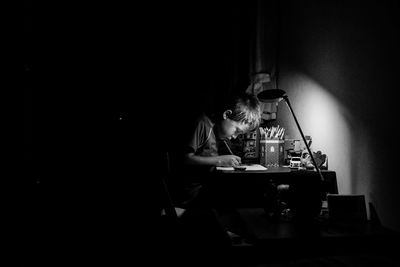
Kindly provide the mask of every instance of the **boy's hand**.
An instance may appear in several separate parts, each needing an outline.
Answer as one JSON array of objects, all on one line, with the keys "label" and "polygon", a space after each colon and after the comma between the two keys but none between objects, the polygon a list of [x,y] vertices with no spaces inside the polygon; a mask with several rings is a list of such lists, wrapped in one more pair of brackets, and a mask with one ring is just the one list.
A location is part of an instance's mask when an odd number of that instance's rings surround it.
[{"label": "boy's hand", "polygon": [[218,166],[227,167],[232,167],[239,166],[241,163],[241,159],[239,156],[233,155],[222,155],[224,156],[219,156],[218,165]]}]

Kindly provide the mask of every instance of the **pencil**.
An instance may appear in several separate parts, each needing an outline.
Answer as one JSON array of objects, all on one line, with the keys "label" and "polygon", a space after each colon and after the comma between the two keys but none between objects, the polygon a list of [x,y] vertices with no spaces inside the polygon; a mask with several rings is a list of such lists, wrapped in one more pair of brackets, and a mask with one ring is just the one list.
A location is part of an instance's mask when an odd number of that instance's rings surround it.
[{"label": "pencil", "polygon": [[224,140],[224,142],[228,150],[231,155],[234,155],[228,144],[227,145],[226,140]]}]

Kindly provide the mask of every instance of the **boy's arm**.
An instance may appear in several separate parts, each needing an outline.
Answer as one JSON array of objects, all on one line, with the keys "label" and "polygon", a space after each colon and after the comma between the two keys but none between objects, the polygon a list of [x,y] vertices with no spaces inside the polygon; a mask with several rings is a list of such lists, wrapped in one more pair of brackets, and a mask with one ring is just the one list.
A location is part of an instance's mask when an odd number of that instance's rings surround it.
[{"label": "boy's arm", "polygon": [[200,166],[198,165],[209,166],[225,166],[223,167],[239,166],[241,163],[241,158],[235,155],[228,155],[210,156],[204,157],[206,156],[200,156],[196,155],[193,153],[187,153],[185,156],[185,163],[189,165],[195,165]]}]

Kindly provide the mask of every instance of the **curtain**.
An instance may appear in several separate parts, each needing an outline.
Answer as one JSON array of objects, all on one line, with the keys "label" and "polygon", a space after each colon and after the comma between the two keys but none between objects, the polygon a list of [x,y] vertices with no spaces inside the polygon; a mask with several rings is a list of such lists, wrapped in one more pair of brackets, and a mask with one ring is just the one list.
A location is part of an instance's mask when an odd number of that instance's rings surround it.
[{"label": "curtain", "polygon": [[[278,56],[279,24],[279,18],[280,10],[277,1],[267,1],[257,0],[254,14],[255,18],[254,25],[254,30],[250,46],[250,62],[249,71],[250,83],[245,91],[255,94],[257,94],[264,90],[277,88],[278,74],[277,68]],[[264,120],[271,120],[276,119],[277,106],[276,103],[263,103],[262,106],[263,112],[262,116]]]}]

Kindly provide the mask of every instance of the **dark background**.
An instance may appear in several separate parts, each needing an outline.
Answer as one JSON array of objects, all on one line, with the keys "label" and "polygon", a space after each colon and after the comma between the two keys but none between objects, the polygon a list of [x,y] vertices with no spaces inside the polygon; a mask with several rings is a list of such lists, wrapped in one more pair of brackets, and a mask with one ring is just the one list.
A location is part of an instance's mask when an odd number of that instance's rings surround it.
[{"label": "dark background", "polygon": [[209,108],[227,94],[247,87],[249,63],[248,54],[250,27],[255,21],[248,16],[254,11],[254,3],[243,5],[199,1],[189,4],[144,3],[130,5],[122,3],[66,3],[44,7],[25,0],[24,5],[24,115],[24,153],[23,168],[27,173],[16,180],[15,201],[17,241],[21,241],[23,251],[31,252],[31,257],[23,260],[48,262],[52,256],[70,262],[82,255],[88,260],[106,261],[131,249],[148,252],[147,245],[155,245],[154,216],[158,216],[158,176],[164,171],[161,167],[154,170],[154,165],[161,162],[164,151],[177,141],[188,120],[205,108]]},{"label": "dark background", "polygon": [[[122,245],[125,240],[131,245],[152,243],[152,216],[157,216],[158,191],[154,185],[164,168],[154,168],[162,159],[162,152],[179,141],[179,134],[185,127],[187,121],[204,108],[209,108],[234,91],[247,87],[252,67],[255,1],[237,2],[196,1],[175,4],[150,2],[130,4],[114,2],[41,4],[24,1],[24,65],[22,69],[24,85],[24,157],[22,169],[27,173],[15,179],[12,202],[15,211],[16,241],[41,261],[52,254],[64,257],[68,255],[78,256],[88,246],[99,261],[111,256],[112,251],[128,252],[132,247]],[[279,47],[283,51],[279,62],[282,73],[282,83],[290,91],[292,73],[308,74],[344,104],[349,116],[357,122],[351,132],[355,145],[349,158],[356,159],[362,147],[371,148],[371,155],[365,155],[366,162],[355,161],[357,170],[364,170],[365,165],[372,169],[373,177],[367,181],[360,175],[351,178],[355,188],[368,188],[368,192],[360,191],[372,196],[385,222],[398,229],[399,221],[396,210],[398,200],[395,161],[398,132],[395,128],[397,115],[396,105],[398,90],[397,12],[399,8],[397,1],[373,1],[367,4],[360,1],[346,3],[311,1],[298,2],[283,1],[281,10],[285,20]],[[275,14],[276,9],[270,8],[275,1],[268,1],[264,10],[269,17]],[[366,133],[367,144],[357,142],[359,133]],[[265,44],[276,42],[272,34],[267,36]],[[388,140],[393,146],[383,146],[381,140]],[[268,62],[273,62],[276,55],[270,54]],[[36,245],[44,241],[44,247]]]},{"label": "dark background", "polygon": [[[147,157],[154,153],[154,149],[179,139],[179,134],[187,121],[200,112],[211,107],[233,91],[243,91],[249,84],[249,60],[248,53],[256,3],[246,4],[199,2],[190,4],[140,4],[136,5],[108,4],[95,4],[63,7],[42,17],[40,12],[36,13],[30,8],[26,9],[34,23],[26,35],[27,66],[33,66],[25,73],[30,83],[25,88],[26,104],[26,139],[28,144],[26,156],[38,169],[40,179],[47,179],[50,162],[55,166],[64,166],[59,176],[77,166],[86,168],[92,164],[105,163],[101,168],[119,161],[140,160],[143,152]],[[49,183],[59,179],[50,178]]]}]

